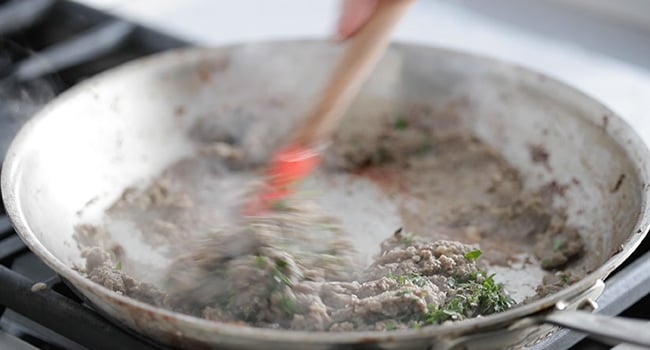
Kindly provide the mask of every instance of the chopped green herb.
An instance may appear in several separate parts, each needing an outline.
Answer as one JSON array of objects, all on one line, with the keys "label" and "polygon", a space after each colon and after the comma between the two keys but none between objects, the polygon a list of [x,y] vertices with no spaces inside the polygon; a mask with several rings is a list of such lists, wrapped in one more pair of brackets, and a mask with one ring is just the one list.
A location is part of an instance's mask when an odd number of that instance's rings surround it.
[{"label": "chopped green herb", "polygon": [[447,280],[447,283],[449,287],[454,288],[458,283],[457,279],[453,277],[449,277]]},{"label": "chopped green herb", "polygon": [[260,267],[265,267],[267,264],[267,258],[264,256],[256,256],[255,260],[257,265]]},{"label": "chopped green herb", "polygon": [[457,320],[504,311],[511,307],[515,301],[503,291],[503,286],[494,281],[494,274],[487,276],[481,271],[466,281],[458,285],[458,292],[441,306],[435,305],[429,305],[427,313],[423,315],[423,321],[428,324],[439,324],[447,320]]},{"label": "chopped green herb", "polygon": [[395,280],[400,284],[404,284],[408,281],[417,286],[421,287],[425,286],[428,280],[423,276],[417,273],[412,272],[412,273],[401,275],[397,275],[393,274],[386,276],[388,277]]},{"label": "chopped green herb", "polygon": [[554,266],[553,261],[553,259],[549,258],[543,258],[540,263],[542,267],[543,268],[548,269],[546,268],[550,268]]},{"label": "chopped green herb", "polygon": [[287,275],[276,269],[274,269],[273,274],[273,279],[277,284],[282,285],[292,286],[293,283],[292,283],[291,279]]},{"label": "chopped green herb", "polygon": [[568,273],[564,273],[560,275],[560,278],[563,283],[568,283],[568,282],[570,279],[571,275]]},{"label": "chopped green herb", "polygon": [[415,234],[410,232],[407,233],[402,235],[401,242],[405,244],[410,244],[414,242],[415,238]]},{"label": "chopped green herb", "polygon": [[412,290],[404,289],[399,291],[394,295],[399,296],[403,296],[412,292],[410,291]]},{"label": "chopped green herb", "polygon": [[323,229],[330,231],[334,233],[342,233],[343,231],[343,227],[342,229],[341,225],[333,223],[327,223],[327,222],[320,225]]},{"label": "chopped green herb", "polygon": [[425,155],[429,153],[433,150],[433,146],[430,140],[426,139],[428,140],[425,141],[415,149],[414,154],[417,156],[421,156]]},{"label": "chopped green herb", "polygon": [[288,265],[287,261],[283,259],[278,259],[276,262],[276,266],[279,268],[283,269],[287,267]]},{"label": "chopped green herb", "polygon": [[447,314],[436,305],[431,306],[431,304],[429,308],[428,307],[428,312],[426,313],[423,321],[427,324],[439,324],[443,322],[447,319]]},{"label": "chopped green herb", "polygon": [[403,130],[407,128],[408,128],[409,124],[407,120],[405,118],[401,117],[397,119],[394,124],[394,128],[397,130]]},{"label": "chopped green herb", "polygon": [[272,278],[274,282],[274,287],[279,288],[285,285],[290,286],[294,285],[291,279],[288,275],[286,275],[284,271],[288,265],[287,261],[283,259],[277,259],[275,265],[272,270]]},{"label": "chopped green herb", "polygon": [[390,320],[385,322],[385,326],[386,330],[390,331],[393,330],[397,329],[397,327],[394,321],[393,321]]},{"label": "chopped green herb", "polygon": [[559,251],[564,245],[566,241],[567,240],[563,237],[555,237],[553,241],[553,250],[555,251]]},{"label": "chopped green herb", "polygon": [[377,150],[377,160],[379,164],[386,163],[390,161],[391,157],[390,153],[386,147],[380,146]]},{"label": "chopped green herb", "polygon": [[403,275],[401,275],[391,274],[387,276],[387,277],[397,281],[397,282],[402,284],[406,282],[406,277]]},{"label": "chopped green herb", "polygon": [[288,204],[286,200],[278,200],[273,203],[273,209],[274,209],[278,211],[287,211],[289,208]]},{"label": "chopped green herb", "polygon": [[279,305],[282,309],[284,311],[290,314],[295,314],[300,312],[300,307],[295,299],[287,295],[283,295],[279,301]]},{"label": "chopped green herb", "polygon": [[415,273],[411,273],[410,275],[409,273],[409,280],[414,284],[420,287],[422,287],[426,285],[427,281],[428,280],[424,277],[420,275]]},{"label": "chopped green herb", "polygon": [[122,262],[120,261],[118,261],[115,267],[116,270],[121,270],[122,268]]},{"label": "chopped green herb", "polygon": [[475,260],[479,258],[482,254],[482,251],[479,249],[475,249],[465,254],[465,258],[469,259],[470,260]]},{"label": "chopped green herb", "polygon": [[491,274],[480,284],[476,284],[476,286],[472,288],[479,301],[479,314],[486,314],[504,311],[511,307],[514,303],[513,299],[503,291],[503,285],[495,282],[494,279],[495,274]]}]

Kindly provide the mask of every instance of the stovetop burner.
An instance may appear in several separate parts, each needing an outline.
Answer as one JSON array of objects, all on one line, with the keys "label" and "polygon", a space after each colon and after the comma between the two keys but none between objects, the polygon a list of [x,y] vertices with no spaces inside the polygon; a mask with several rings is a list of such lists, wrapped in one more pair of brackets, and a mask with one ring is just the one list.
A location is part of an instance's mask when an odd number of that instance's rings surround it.
[{"label": "stovetop burner", "polygon": [[[40,0],[0,0],[0,160],[2,160],[12,137],[28,118],[45,103],[79,81],[127,61],[150,54],[187,45],[185,42],[70,1]],[[29,251],[12,229],[4,210],[0,205],[0,315],[0,348],[27,348],[31,345],[43,349],[118,349],[164,349],[164,347],[118,326],[102,317],[77,295],[48,267]],[[599,301],[601,312],[612,315],[619,314],[636,317],[648,317],[650,310],[650,239],[646,239],[632,257],[607,281],[608,287]],[[574,332],[561,331],[535,347],[540,348],[584,348],[595,344],[580,340],[585,336]]]}]

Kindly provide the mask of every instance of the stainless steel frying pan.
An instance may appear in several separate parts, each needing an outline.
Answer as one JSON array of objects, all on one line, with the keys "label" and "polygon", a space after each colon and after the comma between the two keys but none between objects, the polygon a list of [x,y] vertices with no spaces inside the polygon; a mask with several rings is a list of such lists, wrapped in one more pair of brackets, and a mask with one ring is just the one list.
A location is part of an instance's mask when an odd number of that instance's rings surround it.
[{"label": "stainless steel frying pan", "polygon": [[[386,332],[328,333],[260,329],[211,322],[159,309],[117,294],[81,276],[72,268],[81,263],[80,251],[73,239],[73,225],[101,221],[103,212],[128,186],[143,185],[171,164],[196,152],[190,135],[199,119],[212,118],[216,125],[238,135],[244,145],[257,149],[260,162],[268,155],[283,133],[305,112],[341,48],[313,41],[263,43],[206,49],[196,48],[170,52],[129,63],[81,83],[50,103],[23,128],[9,150],[2,172],[2,190],[7,210],[21,238],[43,260],[107,316],[161,342],[186,347],[210,347],[310,349],[345,348],[355,346],[392,349],[521,347],[553,331],[552,323],[619,338],[631,334],[637,342],[650,342],[631,320],[597,318],[586,310],[603,290],[603,280],[633,252],[648,231],[648,191],[650,180],[650,153],[641,139],[616,115],[596,101],[548,77],[508,64],[476,56],[433,48],[401,44],[393,45],[349,113],[348,119],[398,112],[410,105],[437,107],[463,103],[456,111],[458,127],[474,134],[501,152],[526,177],[526,188],[535,188],[554,180],[559,184],[574,183],[555,204],[568,207],[570,223],[581,228],[588,252],[578,264],[588,273],[580,281],[552,295],[499,314],[416,330]],[[391,211],[391,202],[374,200],[377,189],[365,183],[340,181],[328,196],[350,225],[394,228],[401,218]],[[501,273],[508,288],[523,296],[534,292],[534,282],[541,280],[541,270],[532,267]],[[142,248],[138,236],[130,236],[134,244],[125,244],[125,250],[139,249],[140,260],[153,266],[151,273],[164,271],[154,252]],[[542,146],[549,155],[544,165],[531,161],[530,145]],[[379,238],[361,236],[356,244],[374,244]],[[351,194],[361,201],[345,207],[345,198]]]}]

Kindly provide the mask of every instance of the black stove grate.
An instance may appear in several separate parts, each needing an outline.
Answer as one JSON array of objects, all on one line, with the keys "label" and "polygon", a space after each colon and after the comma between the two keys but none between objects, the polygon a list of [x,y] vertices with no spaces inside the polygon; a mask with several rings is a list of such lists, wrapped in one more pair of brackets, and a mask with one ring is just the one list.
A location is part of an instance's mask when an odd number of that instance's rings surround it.
[{"label": "black stove grate", "polygon": [[[10,140],[23,123],[39,106],[79,81],[124,62],[150,54],[187,45],[185,42],[70,1],[42,0],[0,0],[0,162],[3,158]],[[164,349],[164,347],[120,327],[100,315],[94,310],[28,249],[12,229],[3,207],[0,205],[0,298],[0,334],[7,333],[41,349]],[[608,281],[609,285],[600,301],[603,313],[648,316],[650,309],[650,240],[646,239],[628,263]],[[562,331],[541,345],[557,349],[573,347],[584,335]]]},{"label": "black stove grate", "polygon": [[[38,0],[12,0],[0,5],[0,102],[0,161],[4,156],[9,142],[25,120],[47,101],[79,81],[127,61],[154,53],[187,45],[185,42],[70,1]],[[26,22],[15,22],[14,17]],[[4,19],[13,19],[5,24]]]},{"label": "black stove grate", "polygon": [[[0,0],[0,161],[4,156],[13,136],[27,119],[43,104],[79,81],[127,61],[165,50],[186,46],[185,42],[70,1],[40,0]],[[30,252],[13,230],[4,209],[0,204],[0,306],[0,333],[5,332],[41,349],[114,349],[118,348],[139,349],[164,349],[164,347],[121,328],[100,315],[70,289],[57,275]]]},{"label": "black stove grate", "polygon": [[66,336],[70,341],[51,339],[50,342],[59,342],[64,348],[75,347],[79,349],[79,345],[73,346],[70,342],[97,349],[116,349],[116,344],[127,349],[141,349],[158,348],[116,327],[90,309],[65,286],[58,277],[54,276],[42,282],[35,283],[26,277],[4,266],[0,266],[0,284],[4,286],[0,290],[0,299],[10,306],[12,310],[30,319],[35,320],[43,326],[55,332]]}]

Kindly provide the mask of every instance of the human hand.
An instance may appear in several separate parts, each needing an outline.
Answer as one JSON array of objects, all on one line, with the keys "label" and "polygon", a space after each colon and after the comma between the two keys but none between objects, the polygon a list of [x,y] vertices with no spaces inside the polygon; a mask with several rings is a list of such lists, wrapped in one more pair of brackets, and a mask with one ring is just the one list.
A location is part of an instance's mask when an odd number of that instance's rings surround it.
[{"label": "human hand", "polygon": [[357,33],[369,19],[377,7],[379,0],[342,0],[342,9],[337,28],[337,37],[341,40],[345,40]]}]

